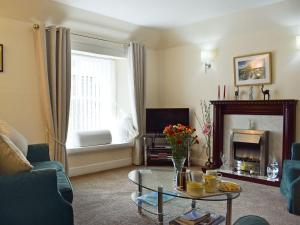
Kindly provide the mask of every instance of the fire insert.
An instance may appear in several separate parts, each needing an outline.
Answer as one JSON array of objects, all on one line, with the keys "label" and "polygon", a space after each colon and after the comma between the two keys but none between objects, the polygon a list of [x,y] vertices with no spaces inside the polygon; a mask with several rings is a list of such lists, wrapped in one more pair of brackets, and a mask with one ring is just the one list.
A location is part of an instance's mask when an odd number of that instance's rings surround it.
[{"label": "fire insert", "polygon": [[230,141],[230,163],[234,170],[243,173],[257,175],[266,176],[266,169],[268,161],[268,137],[269,131],[255,130],[233,129],[231,134]]}]

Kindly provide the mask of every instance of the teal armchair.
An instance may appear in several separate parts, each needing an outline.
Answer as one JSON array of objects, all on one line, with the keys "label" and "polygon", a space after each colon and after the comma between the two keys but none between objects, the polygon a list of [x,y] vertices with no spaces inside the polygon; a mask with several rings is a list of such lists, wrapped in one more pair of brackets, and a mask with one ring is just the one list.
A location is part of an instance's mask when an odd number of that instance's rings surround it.
[{"label": "teal armchair", "polygon": [[73,193],[71,184],[67,176],[65,175],[63,166],[58,162],[54,161],[50,161],[48,146],[44,144],[29,145],[27,157],[33,167],[32,171],[19,173],[14,175],[10,175],[0,176],[0,224],[7,225],[19,225],[23,224],[38,225],[73,225],[73,209],[72,207]]},{"label": "teal armchair", "polygon": [[270,225],[265,219],[259,216],[253,215],[248,215],[246,216],[241,217],[232,225]]},{"label": "teal armchair", "polygon": [[282,177],[281,182],[280,188],[281,192],[286,198],[288,202],[288,211],[293,214],[300,215],[300,143],[294,143],[292,146],[292,156],[291,160],[284,160],[283,165]]}]

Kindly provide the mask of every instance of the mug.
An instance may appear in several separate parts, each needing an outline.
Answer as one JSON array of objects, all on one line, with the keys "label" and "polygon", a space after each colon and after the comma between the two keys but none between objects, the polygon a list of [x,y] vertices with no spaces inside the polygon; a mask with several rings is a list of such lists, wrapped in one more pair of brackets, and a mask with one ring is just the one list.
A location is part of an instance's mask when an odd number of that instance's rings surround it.
[{"label": "mug", "polygon": [[202,196],[204,193],[204,184],[201,182],[189,181],[187,184],[187,193],[192,196]]},{"label": "mug", "polygon": [[201,171],[191,171],[189,181],[188,179],[187,186],[187,193],[191,195],[192,196],[202,196],[204,192],[204,187],[203,172]]},{"label": "mug", "polygon": [[219,183],[218,178],[217,176],[211,175],[204,175],[205,183],[205,191],[209,193],[212,193],[217,191],[217,187]]},{"label": "mug", "polygon": [[222,174],[216,170],[206,170],[206,175],[209,175],[216,176],[218,181],[221,182]]}]

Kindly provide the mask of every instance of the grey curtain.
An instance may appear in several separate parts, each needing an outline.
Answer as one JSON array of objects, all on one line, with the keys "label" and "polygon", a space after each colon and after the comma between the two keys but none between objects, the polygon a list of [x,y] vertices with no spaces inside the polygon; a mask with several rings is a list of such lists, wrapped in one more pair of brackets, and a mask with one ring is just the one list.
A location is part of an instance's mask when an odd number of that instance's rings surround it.
[{"label": "grey curtain", "polygon": [[65,147],[68,129],[71,85],[71,53],[70,34],[70,30],[66,28],[51,26],[46,31],[46,47],[47,69],[49,92],[53,125],[53,134],[49,137],[54,140],[54,159],[63,163],[68,172],[68,169],[66,147]]},{"label": "grey curtain", "polygon": [[128,54],[130,67],[129,80],[129,87],[131,95],[132,109],[133,124],[136,130],[135,146],[133,150],[133,164],[137,165],[141,165],[143,159],[142,136],[144,134],[145,124],[145,86],[144,82],[145,78],[145,49],[144,45],[139,43],[131,42],[129,47]]}]

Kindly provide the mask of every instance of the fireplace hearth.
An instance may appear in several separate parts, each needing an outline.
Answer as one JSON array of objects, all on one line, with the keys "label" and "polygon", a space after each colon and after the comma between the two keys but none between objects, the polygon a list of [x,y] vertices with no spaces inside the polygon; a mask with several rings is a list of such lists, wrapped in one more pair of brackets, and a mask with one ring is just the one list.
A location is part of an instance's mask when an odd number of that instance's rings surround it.
[{"label": "fireplace hearth", "polygon": [[230,144],[230,164],[232,168],[236,171],[240,173],[244,173],[254,175],[260,175],[262,176],[266,175],[266,169],[268,161],[268,131],[256,130],[237,129],[233,129],[231,133]]}]

